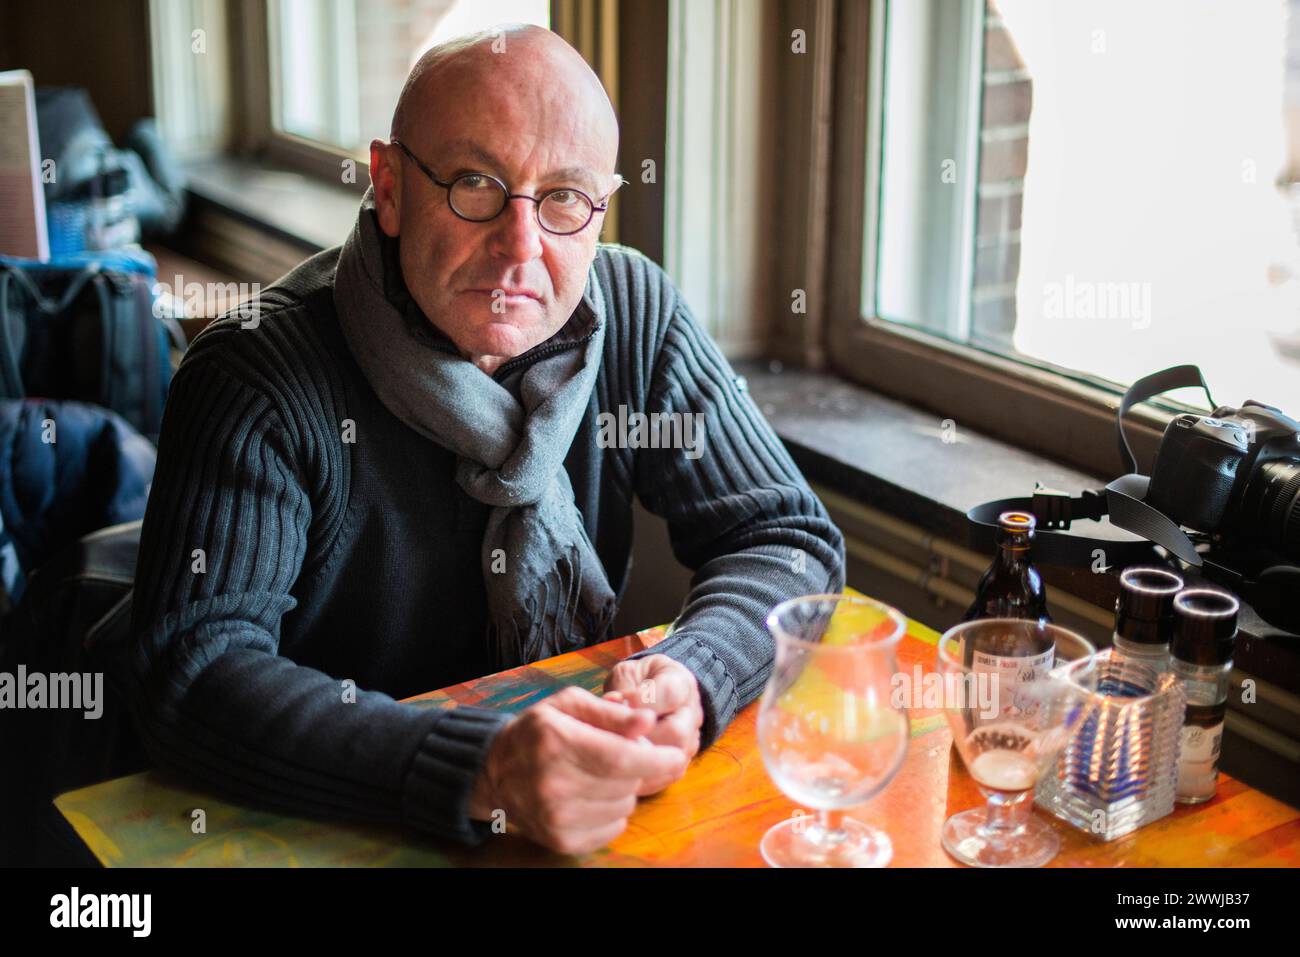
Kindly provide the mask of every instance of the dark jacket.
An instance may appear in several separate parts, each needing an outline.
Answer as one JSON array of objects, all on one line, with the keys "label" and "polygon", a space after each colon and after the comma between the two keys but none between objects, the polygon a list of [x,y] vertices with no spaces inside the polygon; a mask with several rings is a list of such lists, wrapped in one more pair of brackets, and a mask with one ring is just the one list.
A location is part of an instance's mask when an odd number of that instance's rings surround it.
[{"label": "dark jacket", "polygon": [[16,606],[27,576],[83,535],[113,525],[142,518],[156,458],[154,447],[119,415],[88,403],[40,399],[0,400],[0,588]]}]

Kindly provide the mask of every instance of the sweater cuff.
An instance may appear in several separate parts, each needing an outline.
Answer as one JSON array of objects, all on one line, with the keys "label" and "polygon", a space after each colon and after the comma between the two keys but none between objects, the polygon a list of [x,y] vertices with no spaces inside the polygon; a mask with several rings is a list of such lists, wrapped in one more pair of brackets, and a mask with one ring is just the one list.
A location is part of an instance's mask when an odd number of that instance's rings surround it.
[{"label": "sweater cuff", "polygon": [[467,706],[457,706],[444,711],[421,743],[406,777],[403,790],[403,820],[412,827],[472,846],[481,843],[491,830],[490,823],[471,820],[468,816],[468,804],[479,772],[496,735],[513,717],[507,713]]},{"label": "sweater cuff", "polygon": [[629,660],[661,654],[669,657],[685,666],[696,677],[699,688],[704,719],[701,729],[700,751],[710,747],[735,718],[739,706],[736,684],[725,664],[707,644],[685,632],[675,632],[651,647],[628,656]]}]

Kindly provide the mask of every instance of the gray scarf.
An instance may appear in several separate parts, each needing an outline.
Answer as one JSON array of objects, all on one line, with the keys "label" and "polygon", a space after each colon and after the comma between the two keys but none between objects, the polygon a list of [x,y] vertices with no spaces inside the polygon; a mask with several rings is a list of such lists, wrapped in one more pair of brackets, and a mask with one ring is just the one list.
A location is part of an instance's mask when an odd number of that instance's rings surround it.
[{"label": "gray scarf", "polygon": [[[580,305],[564,329],[537,348],[547,353],[527,366],[518,378],[518,400],[506,387],[461,356],[410,301],[395,261],[395,243],[378,228],[372,189],[364,197],[356,224],[339,255],[333,296],[343,334],[365,377],[388,410],[417,432],[457,455],[456,481],[467,494],[491,507],[482,544],[481,561],[489,608],[488,639],[501,670],[537,660],[608,638],[616,602],[600,561],[586,533],[563,461],[589,402],[601,359],[605,327],[605,301],[598,283],[590,276]],[[553,344],[568,341],[571,346],[551,353]]]}]

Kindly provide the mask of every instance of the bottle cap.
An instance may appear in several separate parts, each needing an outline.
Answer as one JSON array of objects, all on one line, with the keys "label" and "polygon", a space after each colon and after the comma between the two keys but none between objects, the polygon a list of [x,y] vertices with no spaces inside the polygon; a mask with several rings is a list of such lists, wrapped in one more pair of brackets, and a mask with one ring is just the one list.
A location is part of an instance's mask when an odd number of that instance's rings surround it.
[{"label": "bottle cap", "polygon": [[1231,661],[1237,632],[1238,600],[1228,592],[1206,587],[1194,587],[1182,590],[1174,598],[1175,627],[1171,645],[1172,657],[1196,665],[1221,665]]},{"label": "bottle cap", "polygon": [[1183,578],[1168,569],[1157,566],[1136,566],[1125,569],[1120,576],[1120,592],[1116,601],[1116,634],[1135,643],[1149,645],[1164,645],[1170,642],[1174,624],[1173,601],[1175,596],[1184,586]]}]

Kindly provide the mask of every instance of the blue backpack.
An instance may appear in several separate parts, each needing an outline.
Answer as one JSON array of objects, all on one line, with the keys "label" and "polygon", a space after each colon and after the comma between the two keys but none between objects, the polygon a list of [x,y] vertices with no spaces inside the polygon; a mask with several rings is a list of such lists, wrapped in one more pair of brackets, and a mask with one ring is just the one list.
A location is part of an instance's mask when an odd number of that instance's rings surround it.
[{"label": "blue backpack", "polygon": [[5,615],[22,599],[27,578],[79,538],[104,527],[142,519],[156,461],[155,447],[114,413],[99,407],[70,401],[31,400],[0,400],[0,646],[6,631]]}]

